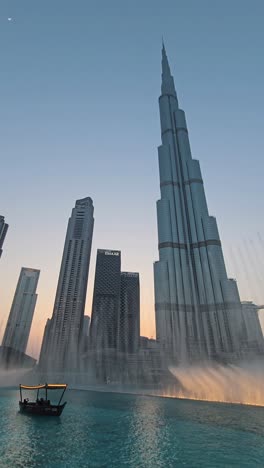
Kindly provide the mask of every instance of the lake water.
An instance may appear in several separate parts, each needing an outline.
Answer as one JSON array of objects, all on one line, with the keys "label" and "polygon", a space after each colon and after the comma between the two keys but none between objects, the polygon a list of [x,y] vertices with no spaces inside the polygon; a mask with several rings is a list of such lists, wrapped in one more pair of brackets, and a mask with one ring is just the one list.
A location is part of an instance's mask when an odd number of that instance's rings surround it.
[{"label": "lake water", "polygon": [[66,391],[67,404],[61,418],[26,416],[18,412],[19,391],[15,389],[7,389],[1,388],[0,393],[0,467],[49,467],[53,468],[66,467],[121,467],[167,467],[251,467],[264,466],[264,408],[153,397],[89,391]]}]

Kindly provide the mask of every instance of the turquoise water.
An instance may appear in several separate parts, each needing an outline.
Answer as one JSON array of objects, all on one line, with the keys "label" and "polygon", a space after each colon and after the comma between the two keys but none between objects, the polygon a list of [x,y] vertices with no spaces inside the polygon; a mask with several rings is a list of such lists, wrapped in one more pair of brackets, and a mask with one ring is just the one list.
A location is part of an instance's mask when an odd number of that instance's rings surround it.
[{"label": "turquoise water", "polygon": [[149,467],[153,468],[158,467],[247,467],[264,466],[264,408],[229,405],[123,394],[103,393],[88,391],[68,391],[66,395],[68,403],[61,418],[35,417],[23,415],[18,412],[19,391],[12,389],[0,389],[0,467],[72,467]]}]

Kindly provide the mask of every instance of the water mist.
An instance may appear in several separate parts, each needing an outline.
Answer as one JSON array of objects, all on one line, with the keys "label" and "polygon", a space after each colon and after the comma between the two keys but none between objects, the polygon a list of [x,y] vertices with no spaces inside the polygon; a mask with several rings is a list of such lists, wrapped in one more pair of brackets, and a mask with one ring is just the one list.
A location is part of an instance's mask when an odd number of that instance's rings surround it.
[{"label": "water mist", "polygon": [[167,389],[162,396],[210,401],[242,404],[264,406],[264,364],[260,360],[253,363],[242,363],[239,365],[228,365],[206,364],[197,366],[171,367],[170,372],[176,377],[177,381],[174,386]]}]

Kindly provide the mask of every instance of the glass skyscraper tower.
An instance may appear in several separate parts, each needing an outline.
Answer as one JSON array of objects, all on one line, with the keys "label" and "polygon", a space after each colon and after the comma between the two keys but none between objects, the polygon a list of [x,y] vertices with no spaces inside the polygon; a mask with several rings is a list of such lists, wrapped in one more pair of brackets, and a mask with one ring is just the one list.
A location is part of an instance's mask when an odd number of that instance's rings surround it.
[{"label": "glass skyscraper tower", "polygon": [[3,339],[2,346],[10,348],[25,354],[27,345],[37,298],[36,290],[40,274],[40,270],[22,267],[14,296],[12,305],[6,327]]},{"label": "glass skyscraper tower", "polygon": [[91,197],[87,197],[83,199],[77,200],[68,224],[61,266],[53,312],[52,319],[47,321],[43,339],[40,357],[40,366],[43,368],[64,370],[76,368],[78,361],[79,344],[82,338],[82,331],[87,288],[94,220],[93,215],[93,203]]},{"label": "glass skyscraper tower", "polygon": [[119,350],[126,353],[136,353],[139,347],[140,333],[140,296],[139,273],[131,272],[121,272],[120,295],[120,312],[119,319],[118,342],[119,340],[118,346]]},{"label": "glass skyscraper tower", "polygon": [[240,299],[236,282],[227,276],[216,219],[209,215],[199,161],[192,159],[184,111],[179,108],[176,92],[164,46],[162,52],[162,76],[161,95],[159,101],[162,145],[158,148],[161,198],[157,203],[157,210],[159,249],[159,261],[154,263],[155,303],[157,338],[162,348],[178,362],[204,358],[229,360],[231,356],[238,357],[244,352],[241,346],[243,323]]},{"label": "glass skyscraper tower", "polygon": [[0,215],[0,258],[2,254],[2,249],[5,238],[8,228],[8,224],[5,223],[5,219],[4,216]]},{"label": "glass skyscraper tower", "polygon": [[90,341],[92,349],[101,350],[111,349],[120,351],[124,353],[134,353],[138,351],[140,330],[140,299],[139,274],[132,272],[121,272],[121,252],[114,250],[108,250],[98,249],[97,255],[92,313],[90,331]]},{"label": "glass skyscraper tower", "polygon": [[90,333],[91,346],[95,349],[108,349],[106,348],[116,349],[118,341],[118,326],[119,320],[120,296],[121,251],[98,249],[97,254],[95,278]]}]

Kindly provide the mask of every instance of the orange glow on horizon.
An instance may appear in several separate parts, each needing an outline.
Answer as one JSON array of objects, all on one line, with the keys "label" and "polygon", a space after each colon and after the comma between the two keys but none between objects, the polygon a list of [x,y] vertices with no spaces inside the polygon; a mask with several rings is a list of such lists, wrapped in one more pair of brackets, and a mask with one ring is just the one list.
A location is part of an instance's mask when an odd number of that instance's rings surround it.
[{"label": "orange glow on horizon", "polygon": [[[33,320],[31,331],[27,348],[27,353],[35,358],[38,358],[40,350],[44,332],[45,327],[47,319],[52,317],[52,313],[46,316],[46,311],[50,308],[43,305],[45,304],[39,302],[36,307],[36,311],[35,316]],[[154,304],[145,304],[141,306],[141,316],[140,325],[141,323],[140,332],[141,336],[145,336],[149,338],[154,338],[155,340],[156,334],[155,328],[154,309]]]}]

